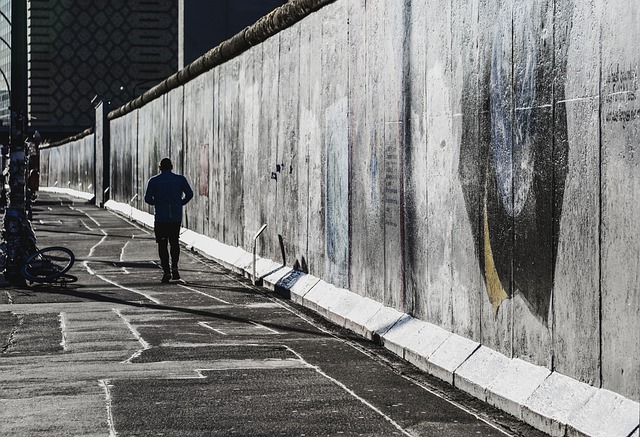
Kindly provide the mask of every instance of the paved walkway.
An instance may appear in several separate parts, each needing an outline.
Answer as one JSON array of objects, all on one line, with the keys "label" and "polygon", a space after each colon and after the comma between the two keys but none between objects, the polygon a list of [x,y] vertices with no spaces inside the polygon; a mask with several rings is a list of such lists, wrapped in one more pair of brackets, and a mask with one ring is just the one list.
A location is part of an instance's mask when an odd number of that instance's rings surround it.
[{"label": "paved walkway", "polygon": [[181,262],[183,280],[161,285],[155,243],[149,230],[132,224],[113,213],[65,196],[43,194],[35,207],[33,224],[40,247],[63,245],[73,249],[78,260],[70,273],[79,279],[66,287],[46,285],[0,289],[0,435],[21,436],[77,435],[82,436],[147,436],[274,435],[465,436],[542,435],[529,427],[424,374],[386,350],[332,325],[308,310],[269,293],[199,255],[184,250]]}]

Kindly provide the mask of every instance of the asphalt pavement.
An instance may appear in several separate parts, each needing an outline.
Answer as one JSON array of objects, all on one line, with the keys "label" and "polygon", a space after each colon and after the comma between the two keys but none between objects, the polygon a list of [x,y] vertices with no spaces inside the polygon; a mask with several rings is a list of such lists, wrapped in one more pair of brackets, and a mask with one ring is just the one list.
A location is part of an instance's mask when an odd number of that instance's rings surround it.
[{"label": "asphalt pavement", "polygon": [[62,284],[30,284],[24,287],[6,286],[0,290],[0,435],[5,436],[334,436],[503,436],[507,435],[542,436],[540,432],[422,372],[376,344],[332,324],[316,314],[252,283],[197,253],[183,249],[180,263],[182,279],[163,285],[152,231],[131,223],[111,212],[61,194],[41,194],[36,204],[32,223],[40,248],[61,245],[72,249],[77,259],[70,273],[74,282]]}]

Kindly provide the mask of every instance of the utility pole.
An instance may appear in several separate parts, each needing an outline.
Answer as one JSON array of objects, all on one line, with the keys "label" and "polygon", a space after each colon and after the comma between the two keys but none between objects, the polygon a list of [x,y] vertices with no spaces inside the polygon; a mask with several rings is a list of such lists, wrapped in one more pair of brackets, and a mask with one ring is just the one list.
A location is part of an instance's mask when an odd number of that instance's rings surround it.
[{"label": "utility pole", "polygon": [[26,214],[26,172],[25,149],[26,130],[28,125],[27,110],[27,0],[12,0],[11,13],[11,69],[10,126],[9,149],[10,156],[9,171],[9,202],[5,214],[2,235],[5,248],[5,257],[4,276],[7,281],[17,285],[24,284],[24,280],[21,274],[21,268],[30,250],[34,247],[35,238]]}]

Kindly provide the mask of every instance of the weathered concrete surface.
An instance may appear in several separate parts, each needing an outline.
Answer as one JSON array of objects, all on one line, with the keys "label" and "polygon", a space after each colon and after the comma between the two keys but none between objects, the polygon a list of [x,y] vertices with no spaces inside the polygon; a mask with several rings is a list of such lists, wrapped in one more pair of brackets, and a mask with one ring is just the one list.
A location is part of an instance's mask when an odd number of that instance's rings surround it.
[{"label": "weathered concrete surface", "polygon": [[637,38],[640,34],[640,4],[626,5],[621,0],[606,2],[602,10],[601,99],[601,234],[601,291],[602,385],[616,392],[629,396],[636,400],[640,397],[640,376],[638,352],[634,358],[628,351],[640,351],[640,291],[639,282],[640,260],[636,253],[640,245],[640,221],[636,220],[640,213],[640,157],[637,150],[638,138],[640,134],[640,101],[638,95],[640,88],[639,76],[640,66],[639,54],[627,38]]},{"label": "weathered concrete surface", "polygon": [[[34,227],[39,239],[53,245],[63,244],[75,252],[77,261],[70,271],[78,280],[63,287],[55,284],[34,284],[22,288],[5,287],[0,294],[0,436],[22,437],[69,435],[93,436],[140,435],[202,436],[207,435],[390,435],[505,436],[537,437],[543,435],[519,421],[512,419],[414,368],[379,346],[330,323],[310,311],[255,286],[243,278],[191,251],[183,251],[180,264],[183,280],[160,284],[161,270],[154,261],[156,246],[145,211],[132,211],[143,226],[122,219],[118,215],[66,195],[42,193],[34,208]],[[195,242],[193,232],[186,237]],[[127,203],[122,210],[131,210]]]},{"label": "weathered concrete surface", "polygon": [[525,403],[522,413],[526,421],[554,436],[564,436],[566,432],[566,423],[597,393],[597,389],[583,383],[579,383],[572,379],[557,373],[553,373],[548,377]]},{"label": "weathered concrete surface", "polygon": [[[138,194],[160,155],[169,154],[192,182],[198,196],[188,207],[184,225],[223,243],[250,252],[253,234],[265,222],[269,226],[259,241],[260,256],[310,274],[334,286],[368,298],[490,348],[510,359],[520,359],[591,385],[613,391],[636,403],[640,398],[640,281],[638,275],[638,166],[638,52],[630,42],[640,36],[639,6],[618,0],[598,0],[581,4],[567,0],[505,0],[501,2],[432,0],[398,2],[337,0],[270,38],[135,111],[111,120],[112,198],[126,205]],[[76,156],[62,154],[63,147],[48,150],[47,163]]]},{"label": "weathered concrete surface", "polygon": [[[640,424],[640,405],[606,389],[599,389],[561,374],[516,358],[512,359],[470,340],[447,331],[435,325],[420,320],[345,289],[338,288],[314,276],[290,269],[268,260],[258,260],[263,266],[265,285],[333,321],[369,339],[377,339],[389,350],[425,371],[456,386],[460,389],[503,410],[550,435],[603,436],[629,436]],[[187,230],[181,236],[182,241],[202,254],[247,277],[251,277],[253,268],[252,255],[238,247],[231,247]],[[152,215],[133,210],[127,205],[111,201],[105,206],[146,226],[152,226]]]},{"label": "weathered concrete surface", "polygon": [[56,187],[75,190],[94,194],[94,171],[95,165],[94,142],[94,135],[92,131],[86,131],[78,138],[59,146],[45,147],[41,148],[40,175],[40,187]]}]

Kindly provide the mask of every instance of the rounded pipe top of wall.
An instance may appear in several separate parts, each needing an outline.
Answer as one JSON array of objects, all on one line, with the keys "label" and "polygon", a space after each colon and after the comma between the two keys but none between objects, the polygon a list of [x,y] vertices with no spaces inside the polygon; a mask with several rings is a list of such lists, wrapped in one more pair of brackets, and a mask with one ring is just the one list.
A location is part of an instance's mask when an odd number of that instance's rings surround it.
[{"label": "rounded pipe top of wall", "polygon": [[123,116],[137,109],[206,72],[225,62],[230,60],[252,47],[263,42],[272,36],[298,22],[308,15],[337,0],[291,0],[273,11],[231,38],[221,43],[181,70],[161,82],[140,96],[109,113],[107,118],[111,120]]}]

